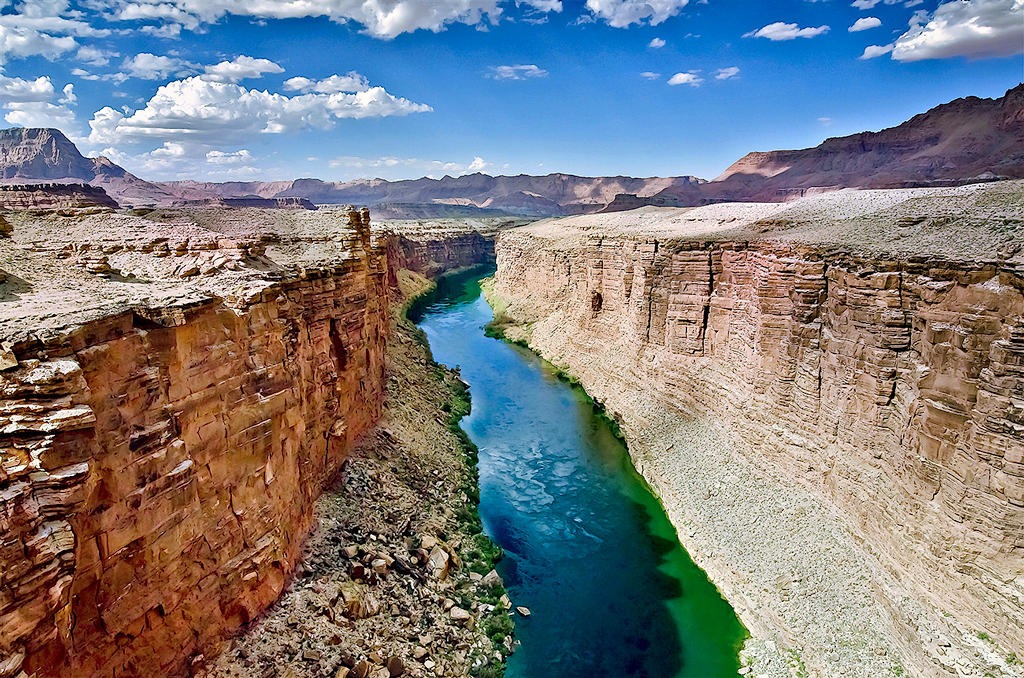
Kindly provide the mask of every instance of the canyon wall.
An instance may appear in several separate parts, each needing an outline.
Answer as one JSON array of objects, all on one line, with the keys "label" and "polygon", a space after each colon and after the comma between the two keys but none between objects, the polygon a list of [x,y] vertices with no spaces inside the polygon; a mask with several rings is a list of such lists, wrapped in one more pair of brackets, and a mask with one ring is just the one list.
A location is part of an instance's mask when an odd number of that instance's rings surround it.
[{"label": "canyon wall", "polygon": [[[853,539],[887,574],[871,584],[892,624],[892,646],[915,675],[967,674],[929,654],[947,655],[948,639],[933,637],[911,613],[906,594],[955,619],[972,635],[993,639],[1006,651],[1024,655],[1024,380],[1024,281],[1018,261],[975,261],[928,256],[889,256],[848,248],[746,234],[739,240],[671,233],[664,210],[647,218],[655,235],[645,235],[645,215],[633,217],[633,228],[600,228],[598,219],[550,221],[499,235],[494,300],[510,336],[524,338],[545,357],[566,368],[621,421],[626,434],[640,466],[670,508],[690,482],[658,471],[662,458],[689,454],[656,429],[694,415],[712,420],[726,434],[727,445],[757,469],[768,469],[827,501],[852,530]],[[788,593],[765,599],[772,610],[756,610],[758,563],[745,572],[721,563],[719,583],[753,629],[782,628],[781,642],[801,646],[802,625]],[[821,675],[839,675],[833,647],[805,648]],[[678,499],[694,509],[672,516],[677,523],[721,518],[700,513],[700,504],[712,501],[709,495]],[[702,558],[701,549],[729,550],[728,539],[712,544],[690,541],[696,559],[716,576],[714,558]],[[827,546],[799,557],[828,568]],[[775,544],[780,560],[800,545]],[[837,646],[848,617],[826,642]],[[697,466],[697,472],[713,478],[721,469]],[[784,229],[784,221],[763,220],[759,224]],[[808,587],[806,596],[821,596],[821,588]]]},{"label": "canyon wall", "polygon": [[400,232],[390,232],[387,239],[389,268],[393,276],[398,270],[407,269],[431,278],[446,272],[470,267],[486,262],[493,261],[495,256],[493,235],[489,238],[478,231],[461,229],[450,232],[426,230],[418,233],[411,229],[405,229]]},{"label": "canyon wall", "polygon": [[299,547],[310,525],[312,502],[337,471],[352,443],[377,420],[383,397],[388,294],[384,248],[370,248],[369,240],[336,268],[310,272],[230,301],[206,298],[164,307],[140,307],[9,347],[17,361],[0,374],[3,511],[0,526],[4,568],[0,582],[0,675],[48,676],[173,675],[182,673],[187,662],[250,620],[277,598],[295,565]]},{"label": "canyon wall", "polygon": [[[431,276],[493,259],[493,241],[466,225],[397,224],[371,232],[368,211],[204,210],[166,213],[167,222],[118,213],[73,216],[20,212],[6,214],[18,224],[0,244],[0,260],[14,271],[15,286],[1,289],[0,325],[0,677],[183,675],[277,599],[293,571],[312,521],[313,502],[338,471],[355,442],[379,420],[385,394],[385,355],[395,272],[402,266]],[[81,266],[82,253],[104,253],[104,267]],[[177,261],[194,250],[210,259],[183,265]]]}]

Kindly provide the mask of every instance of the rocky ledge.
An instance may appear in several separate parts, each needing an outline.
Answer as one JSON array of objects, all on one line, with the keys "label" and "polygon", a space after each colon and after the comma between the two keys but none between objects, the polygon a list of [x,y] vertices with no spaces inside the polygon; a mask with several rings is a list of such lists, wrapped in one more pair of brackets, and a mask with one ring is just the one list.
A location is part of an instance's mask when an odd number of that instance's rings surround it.
[{"label": "rocky ledge", "polygon": [[782,204],[722,204],[687,210],[658,208],[549,220],[498,235],[498,269],[491,296],[501,327],[577,377],[620,423],[638,467],[661,495],[685,545],[738,610],[752,634],[744,654],[753,675],[880,676],[1020,676],[1024,622],[1024,343],[1024,181],[939,189],[838,192]]}]

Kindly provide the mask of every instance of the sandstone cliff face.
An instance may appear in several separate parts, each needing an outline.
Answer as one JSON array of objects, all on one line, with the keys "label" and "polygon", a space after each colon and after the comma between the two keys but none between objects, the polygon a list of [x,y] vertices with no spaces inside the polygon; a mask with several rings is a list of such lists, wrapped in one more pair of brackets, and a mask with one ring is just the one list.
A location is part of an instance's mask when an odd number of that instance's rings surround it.
[{"label": "sandstone cliff face", "polygon": [[4,510],[1,528],[5,567],[0,602],[0,649],[13,660],[0,673],[14,675],[23,658],[22,669],[39,676],[176,674],[188,660],[250,620],[277,597],[294,566],[297,549],[310,524],[312,502],[339,467],[353,441],[376,420],[381,407],[387,294],[384,252],[367,251],[336,269],[273,286],[231,304],[215,301],[121,313],[36,342],[13,347],[21,365],[0,374]]},{"label": "sandstone cliff face", "polygon": [[[407,231],[400,234],[392,234],[388,239],[388,254],[389,268],[393,276],[398,270],[405,269],[419,273],[429,278],[435,277],[445,272],[474,266],[494,259],[494,237],[487,237],[477,231],[463,231],[442,235],[437,232],[430,231],[419,234]],[[397,284],[393,277],[392,284]]]},{"label": "sandstone cliff face", "polygon": [[312,504],[358,440],[380,417],[385,384],[384,363],[394,265],[432,274],[476,264],[493,254],[493,243],[465,225],[389,224],[390,234],[371,232],[367,211],[190,210],[161,212],[146,218],[120,213],[62,217],[25,212],[6,213],[17,225],[0,243],[0,261],[13,275],[0,292],[0,507],[0,677],[182,675],[193,657],[207,652],[275,601],[290,575],[312,519]]},{"label": "sandstone cliff face", "polygon": [[[629,442],[647,438],[640,464],[669,504],[708,501],[711,497],[686,498],[687,481],[659,473],[659,456],[686,455],[651,433],[659,408],[677,420],[692,412],[716,421],[751,465],[794,480],[837,508],[863,546],[898,584],[873,584],[885,615],[892,618],[891,640],[907,667],[920,676],[959,669],[909,611],[908,595],[997,640],[1009,652],[1024,653],[1024,431],[1021,415],[1024,392],[1024,279],[1016,260],[967,261],[936,256],[897,257],[767,236],[727,240],[713,234],[644,236],[641,216],[634,232],[555,222],[500,234],[497,249],[496,295],[509,305],[506,313],[542,354],[569,369],[623,421]],[[787,595],[766,601],[778,609],[741,609],[751,628],[777,630],[797,648],[809,639]],[[753,583],[771,563],[751,565],[748,572],[702,560],[700,542],[689,546],[740,608],[759,599]],[[838,665],[825,648],[806,648],[808,665],[823,675],[837,675]],[[799,557],[827,566],[824,553],[808,552]],[[776,544],[777,560],[801,545]],[[846,621],[823,641],[838,645]],[[673,516],[700,519],[699,509]],[[715,478],[719,468],[696,471]],[[725,539],[710,550],[729,549]],[[662,220],[651,231],[666,231]],[[864,668],[854,675],[877,675]]]}]

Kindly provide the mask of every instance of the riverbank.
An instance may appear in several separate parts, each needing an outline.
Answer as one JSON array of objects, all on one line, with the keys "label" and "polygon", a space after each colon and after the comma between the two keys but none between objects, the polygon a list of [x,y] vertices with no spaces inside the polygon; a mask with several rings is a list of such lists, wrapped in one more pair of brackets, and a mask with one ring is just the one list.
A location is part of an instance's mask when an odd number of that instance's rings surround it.
[{"label": "riverbank", "polygon": [[532,615],[516,623],[522,646],[508,663],[509,678],[531,678],[538,676],[622,675],[637,678],[734,678],[739,670],[738,651],[746,634],[732,609],[680,545],[664,510],[633,466],[615,428],[585,392],[532,351],[491,338],[479,331],[495,317],[482,295],[477,277],[449,282],[419,322],[429,338],[439,362],[461,366],[461,374],[475,389],[474,410],[463,426],[480,448],[480,511],[489,533],[507,552],[499,568],[517,605],[528,605]]},{"label": "riverbank", "polygon": [[210,678],[357,678],[395,676],[500,676],[512,643],[512,626],[501,581],[489,573],[498,553],[480,531],[475,502],[474,452],[456,424],[469,410],[468,394],[457,373],[434,364],[422,335],[403,313],[414,298],[430,291],[433,283],[417,273],[398,271],[402,300],[393,307],[392,337],[387,350],[387,396],[381,421],[345,463],[337,481],[315,504],[315,530],[306,543],[297,575],[276,604],[241,635],[229,643],[210,667],[195,666],[195,673]]},{"label": "riverbank", "polygon": [[[498,311],[494,332],[513,342],[529,346],[581,384],[613,414],[625,438],[635,466],[660,499],[684,547],[726,597],[750,632],[740,657],[748,673],[759,678],[785,678],[809,675],[802,649],[808,637],[833,648],[835,675],[899,676],[902,668],[891,660],[873,608],[868,581],[852,548],[851,538],[835,528],[834,520],[797,488],[783,484],[734,456],[734,446],[712,423],[666,407],[610,376],[616,373],[615,365],[595,352],[584,362],[585,350],[552,344],[553,338],[537,341],[530,327],[501,312],[510,305],[489,286],[488,299]],[[817,592],[810,605],[800,605],[796,625],[789,618],[790,601],[804,600],[808,589]],[[813,551],[822,557],[813,574],[801,554]],[[836,644],[832,630],[845,629],[842,642]],[[800,637],[783,629],[794,626],[807,634]],[[851,623],[843,626],[839,618],[849,619]]]}]

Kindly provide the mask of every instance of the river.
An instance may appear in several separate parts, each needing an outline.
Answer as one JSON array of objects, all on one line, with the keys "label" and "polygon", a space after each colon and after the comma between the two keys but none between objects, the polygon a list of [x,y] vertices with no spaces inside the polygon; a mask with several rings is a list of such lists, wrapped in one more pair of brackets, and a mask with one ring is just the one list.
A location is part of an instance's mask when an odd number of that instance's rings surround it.
[{"label": "river", "polygon": [[480,450],[480,513],[486,531],[506,552],[498,567],[514,604],[531,609],[530,617],[516,616],[516,637],[522,644],[508,661],[507,678],[579,678],[597,676],[649,678],[715,678],[738,676],[738,651],[746,634],[731,607],[683,549],[660,503],[633,467],[625,447],[580,388],[560,380],[556,369],[527,349],[485,336],[483,328],[492,318],[491,310],[480,292],[480,271],[442,278],[435,290],[409,313],[427,335],[436,361],[458,368],[471,390],[473,412],[460,423]]}]

